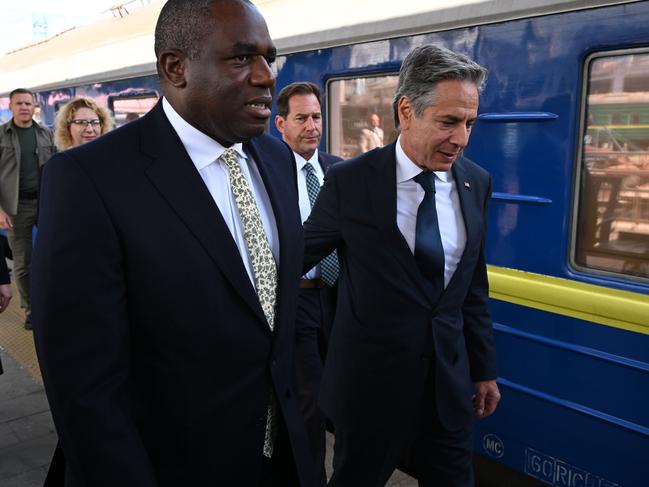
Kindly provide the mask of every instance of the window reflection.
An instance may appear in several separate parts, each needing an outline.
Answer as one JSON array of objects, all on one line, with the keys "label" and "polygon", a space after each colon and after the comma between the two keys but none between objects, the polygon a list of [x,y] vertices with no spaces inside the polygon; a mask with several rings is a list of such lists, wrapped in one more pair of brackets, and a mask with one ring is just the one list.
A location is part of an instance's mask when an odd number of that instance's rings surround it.
[{"label": "window reflection", "polygon": [[116,127],[120,126],[131,121],[136,119],[145,114],[158,102],[158,94],[154,92],[149,92],[135,95],[131,94],[123,95],[115,95],[109,96],[108,106],[113,110]]},{"label": "window reflection", "polygon": [[582,169],[576,259],[577,264],[585,267],[649,279],[649,53],[596,58],[590,66]]},{"label": "window reflection", "polygon": [[7,122],[12,118],[12,114],[9,108],[9,97],[7,96],[5,97],[0,97],[0,124],[3,124]]},{"label": "window reflection", "polygon": [[350,158],[377,147],[383,146],[396,138],[392,112],[392,98],[395,92],[398,79],[397,75],[375,77],[362,77],[350,79],[337,80],[330,82],[328,86],[329,108],[329,151],[346,159]]}]

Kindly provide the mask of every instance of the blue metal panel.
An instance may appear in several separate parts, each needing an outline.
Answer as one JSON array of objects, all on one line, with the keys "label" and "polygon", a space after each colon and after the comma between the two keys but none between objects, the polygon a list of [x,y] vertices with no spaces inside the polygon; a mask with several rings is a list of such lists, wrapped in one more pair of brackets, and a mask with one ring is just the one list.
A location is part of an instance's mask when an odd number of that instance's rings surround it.
[{"label": "blue metal panel", "polygon": [[[497,459],[525,473],[530,455],[528,449],[543,453],[574,468],[625,486],[644,486],[640,472],[642,463],[649,449],[649,409],[645,408],[649,386],[649,336],[630,332],[498,301],[491,301],[493,314],[499,320],[507,320],[507,324],[495,323],[495,332],[499,355],[500,385],[503,396],[502,403],[494,417],[478,423],[475,450],[494,455],[483,445],[485,434],[496,434],[510,455]],[[565,485],[558,481],[550,485]]]},{"label": "blue metal panel", "polygon": [[557,114],[544,112],[516,112],[512,113],[483,113],[479,115],[478,119],[482,122],[512,123],[525,122],[534,122],[551,121],[560,117]]},{"label": "blue metal panel", "polygon": [[503,380],[523,385],[560,401],[567,401],[595,411],[595,415],[606,415],[638,425],[636,429],[645,430],[649,442],[649,408],[639,408],[638,404],[644,402],[643,397],[649,389],[649,368],[647,360],[631,360],[624,356],[601,352],[596,349],[591,349],[573,341],[550,339],[543,336],[500,325],[497,328],[497,343],[501,350],[507,350],[499,358]]},{"label": "blue metal panel", "polygon": [[[497,460],[551,485],[565,487],[607,486],[642,487],[646,485],[644,471],[648,438],[643,434],[629,429],[612,426],[589,415],[568,408],[554,401],[542,399],[524,389],[520,390],[514,385],[501,383],[502,400],[496,415],[478,423],[475,435],[475,450],[493,457],[485,447],[485,435],[495,435],[501,442],[504,455]],[[541,462],[546,464],[545,470],[538,467]],[[569,480],[566,472],[574,472]]]},{"label": "blue metal panel", "polygon": [[547,205],[552,204],[552,200],[545,198],[536,196],[516,194],[517,193],[508,193],[492,192],[492,200],[497,201],[507,202],[514,203],[522,203],[542,205]]}]

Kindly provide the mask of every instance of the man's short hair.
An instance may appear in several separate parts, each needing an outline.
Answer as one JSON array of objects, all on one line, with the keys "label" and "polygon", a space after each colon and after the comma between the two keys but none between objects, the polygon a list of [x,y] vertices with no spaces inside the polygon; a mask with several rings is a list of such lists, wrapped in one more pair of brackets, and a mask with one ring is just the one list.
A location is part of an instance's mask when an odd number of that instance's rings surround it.
[{"label": "man's short hair", "polygon": [[284,87],[280,92],[277,98],[277,114],[284,119],[288,116],[289,110],[289,101],[292,96],[297,95],[304,95],[313,94],[316,98],[320,106],[322,106],[321,99],[321,93],[319,88],[315,83],[304,81],[292,83]]},{"label": "man's short hair", "polygon": [[[155,30],[154,49],[157,60],[163,51],[173,49],[178,50],[185,54],[188,58],[193,60],[198,58],[202,47],[202,41],[213,27],[212,20],[212,5],[220,0],[168,0],[162,8],[157,21]],[[250,0],[228,0],[251,4]]]},{"label": "man's short hair", "polygon": [[33,92],[27,89],[23,88],[18,88],[11,91],[9,97],[10,101],[16,94],[28,94],[32,96],[33,100],[34,96]]},{"label": "man's short hair", "polygon": [[485,86],[488,70],[464,55],[444,48],[432,45],[425,45],[413,49],[404,60],[400,70],[398,84],[393,100],[393,110],[396,128],[399,128],[398,105],[401,98],[405,95],[412,104],[416,116],[420,117],[424,110],[435,103],[435,87],[441,81],[449,80],[468,81],[474,83],[480,94]]},{"label": "man's short hair", "polygon": [[163,51],[173,49],[179,50],[191,59],[196,59],[200,52],[201,42],[208,32],[208,21],[211,17],[211,8],[215,0],[168,0],[161,10],[155,27],[154,50],[157,59]]}]

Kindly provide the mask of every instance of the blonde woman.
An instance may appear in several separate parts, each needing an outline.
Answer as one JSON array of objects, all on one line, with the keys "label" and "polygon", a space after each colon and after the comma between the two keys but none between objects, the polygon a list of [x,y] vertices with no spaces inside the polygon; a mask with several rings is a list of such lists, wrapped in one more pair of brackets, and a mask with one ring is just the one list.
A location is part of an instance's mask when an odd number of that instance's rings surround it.
[{"label": "blonde woman", "polygon": [[114,127],[113,119],[107,109],[97,104],[93,99],[85,97],[77,97],[61,107],[56,117],[55,124],[55,144],[59,150],[64,150],[81,145],[96,138],[110,130]]}]

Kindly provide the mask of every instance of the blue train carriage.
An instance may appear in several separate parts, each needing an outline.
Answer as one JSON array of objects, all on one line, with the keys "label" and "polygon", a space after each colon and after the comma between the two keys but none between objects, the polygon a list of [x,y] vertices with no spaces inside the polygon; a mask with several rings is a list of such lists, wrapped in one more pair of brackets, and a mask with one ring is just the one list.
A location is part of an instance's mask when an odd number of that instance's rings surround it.
[{"label": "blue train carriage", "polygon": [[[378,115],[386,143],[396,138],[390,106],[400,62],[414,46],[432,42],[467,54],[491,70],[467,155],[492,173],[494,182],[487,247],[492,309],[499,356],[500,386],[504,398],[495,416],[477,423],[475,446],[480,467],[504,466],[493,485],[552,485],[562,487],[642,487],[649,484],[643,467],[649,458],[649,250],[649,20],[649,1],[448,1],[436,8],[429,1],[357,3],[333,0],[305,22],[290,22],[303,7],[301,3],[268,0],[256,2],[266,17],[280,54],[276,64],[279,88],[297,79],[318,82],[325,91],[326,138],[321,149],[349,158],[361,152],[360,136],[373,115]],[[0,59],[0,96],[19,85],[36,88],[44,122],[51,125],[57,104],[81,93],[110,102],[119,123],[134,111],[142,114],[160,94],[151,46],[153,26],[163,2],[154,2],[124,18],[104,20],[102,26],[81,27],[50,40],[50,52],[61,53],[69,40],[71,59],[55,63],[63,70],[57,71],[38,45]],[[113,39],[110,51],[103,43],[93,44],[98,27]]]}]

